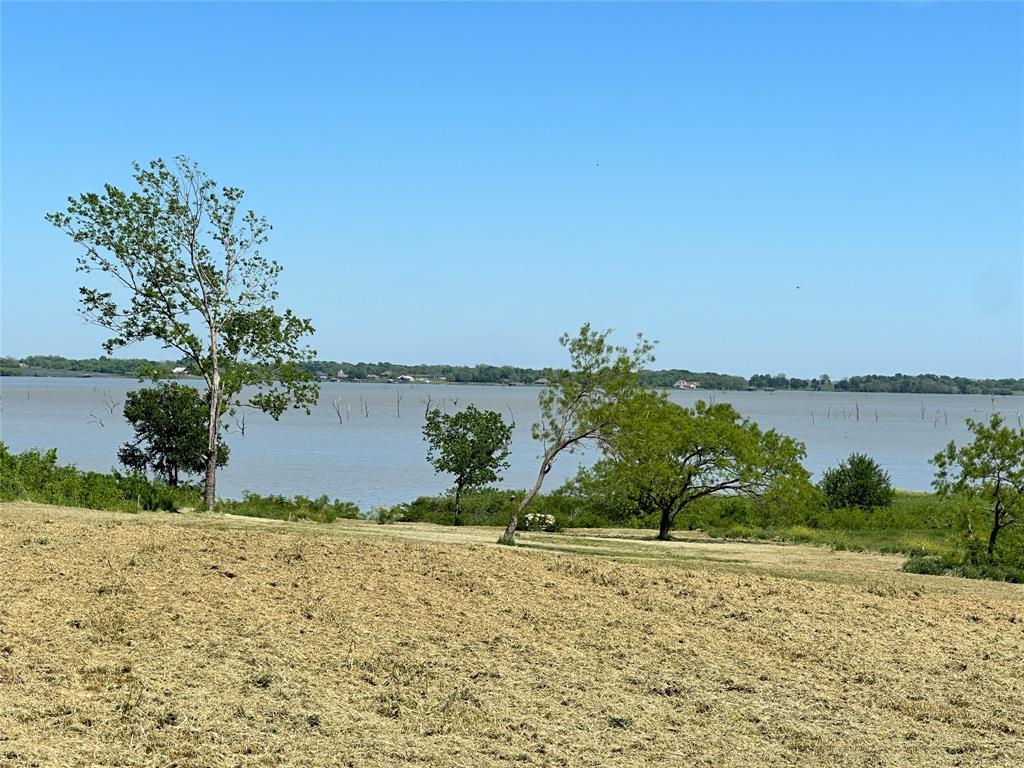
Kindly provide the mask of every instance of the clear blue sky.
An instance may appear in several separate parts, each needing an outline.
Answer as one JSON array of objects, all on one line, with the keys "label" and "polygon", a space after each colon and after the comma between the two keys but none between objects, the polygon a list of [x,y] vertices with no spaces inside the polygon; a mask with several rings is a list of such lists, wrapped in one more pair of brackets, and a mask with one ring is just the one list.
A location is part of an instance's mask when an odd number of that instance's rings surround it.
[{"label": "clear blue sky", "polygon": [[[584,321],[660,339],[657,366],[740,373],[785,371],[791,375],[942,372],[981,376],[1024,376],[1024,5],[1019,3],[691,4],[28,4],[2,3],[2,353],[98,356],[103,333],[78,319],[74,245],[42,220],[70,194],[128,182],[131,161],[190,154],[217,180],[245,188],[248,203],[275,225],[266,253],[284,263],[283,302],[315,320],[319,356],[330,359],[545,365],[563,362],[556,337]],[[142,346],[119,353],[168,357],[159,348]]]}]

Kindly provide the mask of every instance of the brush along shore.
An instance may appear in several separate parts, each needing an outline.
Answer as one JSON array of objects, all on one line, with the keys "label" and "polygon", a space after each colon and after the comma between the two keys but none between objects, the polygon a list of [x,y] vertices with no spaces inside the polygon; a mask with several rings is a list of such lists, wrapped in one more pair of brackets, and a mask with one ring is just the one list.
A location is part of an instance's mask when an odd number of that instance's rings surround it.
[{"label": "brush along shore", "polygon": [[293,524],[204,515],[129,515],[7,502],[0,509],[0,766],[716,766],[1014,766],[1024,764],[1024,591],[1018,586],[898,573],[901,558],[794,546],[699,541],[666,543],[579,535],[526,535],[523,548],[495,547],[496,530],[362,524]]}]

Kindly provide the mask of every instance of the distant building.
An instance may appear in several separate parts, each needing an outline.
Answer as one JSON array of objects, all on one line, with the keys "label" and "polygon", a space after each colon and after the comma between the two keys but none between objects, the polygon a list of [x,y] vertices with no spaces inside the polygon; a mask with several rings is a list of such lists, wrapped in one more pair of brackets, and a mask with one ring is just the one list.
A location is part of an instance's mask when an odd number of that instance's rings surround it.
[{"label": "distant building", "polygon": [[172,369],[172,373],[175,375],[185,375],[189,370],[185,367],[180,366]]},{"label": "distant building", "polygon": [[545,386],[549,384],[549,380],[546,378],[539,378],[534,381],[534,384],[541,385]]},{"label": "distant building", "polygon": [[672,386],[677,389],[694,390],[698,388],[697,382],[693,382],[684,380],[678,380]]},{"label": "distant building", "polygon": [[411,375],[405,374],[397,376],[397,381],[402,382],[414,382],[416,378]]}]

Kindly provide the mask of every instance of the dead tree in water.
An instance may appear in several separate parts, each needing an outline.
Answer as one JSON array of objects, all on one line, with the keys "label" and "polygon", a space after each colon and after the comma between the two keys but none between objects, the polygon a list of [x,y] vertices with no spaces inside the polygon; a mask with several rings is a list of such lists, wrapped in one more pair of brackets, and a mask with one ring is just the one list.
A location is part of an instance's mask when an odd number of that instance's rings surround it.
[{"label": "dead tree in water", "polygon": [[338,418],[339,424],[343,424],[344,419],[342,414],[340,398],[336,398],[332,400],[332,406]]},{"label": "dead tree in water", "polygon": [[246,431],[246,414],[243,409],[239,415],[235,417],[235,423],[241,434],[244,438]]},{"label": "dead tree in water", "polygon": [[396,418],[400,418],[401,403],[404,396],[404,393],[396,389]]},{"label": "dead tree in water", "polygon": [[120,405],[120,401],[115,401],[111,394],[108,390],[104,390],[104,406],[107,408],[108,412],[112,415],[117,406]]}]

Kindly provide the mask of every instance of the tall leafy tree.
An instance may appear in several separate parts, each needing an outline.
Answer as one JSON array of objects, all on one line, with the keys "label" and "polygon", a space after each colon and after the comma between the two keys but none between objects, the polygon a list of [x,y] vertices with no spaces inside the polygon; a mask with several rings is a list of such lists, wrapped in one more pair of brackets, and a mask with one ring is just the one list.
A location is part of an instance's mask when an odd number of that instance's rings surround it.
[{"label": "tall leafy tree", "polygon": [[611,344],[608,340],[611,330],[595,331],[589,323],[583,325],[575,337],[563,333],[559,343],[569,351],[570,365],[568,369],[553,372],[547,385],[539,395],[541,418],[532,428],[533,438],[543,444],[544,450],[535,484],[523,496],[512,515],[500,541],[512,544],[518,525],[519,517],[541,488],[558,455],[564,451],[571,452],[587,442],[601,442],[614,427],[618,417],[619,405],[640,391],[639,378],[646,365],[654,360],[652,343],[638,333],[633,350]]},{"label": "tall leafy tree", "polygon": [[695,501],[713,495],[740,495],[762,499],[774,492],[810,490],[809,474],[800,463],[806,453],[802,443],[771,430],[765,432],[726,403],[710,405],[699,400],[692,409],[669,402],[663,393],[643,392],[622,403],[615,428],[602,441],[603,458],[583,473],[577,483],[617,505],[625,513],[643,517],[657,513],[659,520],[658,539],[667,539],[678,514]]},{"label": "tall leafy tree", "polygon": [[454,525],[461,525],[461,498],[464,490],[483,486],[500,480],[499,471],[507,468],[512,427],[505,423],[500,413],[493,411],[481,411],[471,404],[465,410],[452,414],[444,414],[438,408],[428,411],[422,433],[428,444],[428,459],[438,473],[447,473],[454,476]]},{"label": "tall leafy tree", "polygon": [[[127,468],[142,471],[152,470],[172,486],[177,486],[181,475],[196,475],[205,472],[207,453],[207,428],[208,408],[204,397],[193,387],[173,382],[164,382],[155,387],[145,388],[127,393],[123,409],[124,415],[135,431],[135,439],[125,443],[118,451],[118,459]],[[229,451],[228,446],[220,443],[217,453],[218,468],[227,464]]]},{"label": "tall leafy tree", "polygon": [[69,198],[66,210],[48,214],[46,218],[83,248],[77,269],[105,277],[104,287],[81,287],[81,311],[87,319],[112,333],[103,346],[107,353],[135,342],[154,339],[186,358],[205,381],[208,406],[204,502],[209,510],[215,503],[221,417],[239,407],[256,407],[277,419],[288,406],[309,409],[319,395],[316,380],[301,364],[314,358],[302,339],[313,332],[312,323],[289,310],[277,311],[279,264],[260,254],[271,228],[264,217],[239,208],[244,195],[240,188],[216,185],[193,161],[180,155],[171,166],[159,158],[144,166],[134,164],[136,189],[129,192],[107,183],[102,190]]},{"label": "tall leafy tree", "polygon": [[963,493],[974,497],[984,503],[991,517],[991,527],[987,549],[989,560],[994,559],[999,533],[1008,527],[1017,524],[1024,509],[1024,428],[1014,429],[1004,424],[1001,414],[993,413],[988,422],[967,419],[967,424],[974,437],[971,443],[958,447],[953,440],[930,461],[938,468],[933,484],[939,494]]}]

